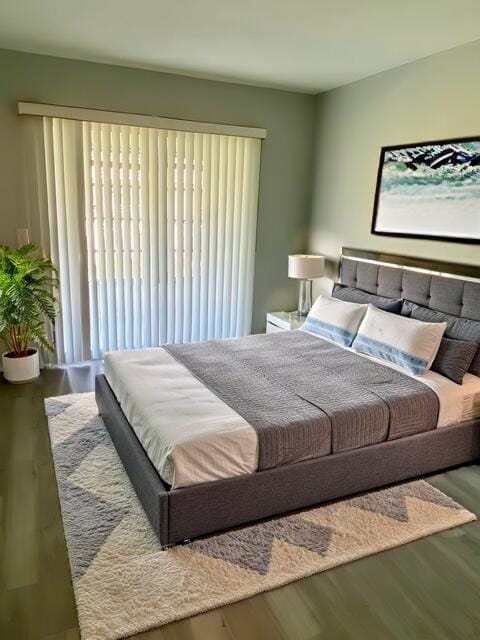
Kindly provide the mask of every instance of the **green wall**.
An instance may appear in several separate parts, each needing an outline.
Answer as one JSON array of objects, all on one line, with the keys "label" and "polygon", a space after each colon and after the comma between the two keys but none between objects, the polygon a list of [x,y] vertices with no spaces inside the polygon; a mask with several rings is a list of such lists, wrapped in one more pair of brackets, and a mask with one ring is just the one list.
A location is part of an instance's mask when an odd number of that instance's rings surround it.
[{"label": "green wall", "polygon": [[367,249],[378,249],[401,254],[480,264],[480,245],[371,236],[370,230],[380,148],[389,145],[480,134],[480,41],[441,53],[323,94],[317,97],[317,118],[313,188],[313,203],[310,234],[310,249],[336,260],[340,254],[342,245]]},{"label": "green wall", "polygon": [[254,330],[263,331],[265,311],[296,307],[296,285],[287,278],[287,254],[307,248],[337,261],[342,245],[480,264],[480,246],[372,236],[370,229],[379,152],[382,146],[440,138],[480,135],[480,42],[475,42],[389,71],[315,97],[289,92],[198,79],[115,66],[91,63],[0,50],[0,242],[15,244],[15,228],[26,226],[26,211],[20,118],[16,114],[16,100],[27,100],[184,118],[196,120],[265,127],[268,131],[262,154],[254,299]]},{"label": "green wall", "polygon": [[287,277],[287,254],[305,250],[307,240],[306,231],[310,212],[312,145],[315,111],[315,98],[308,95],[198,79],[116,66],[92,63],[0,50],[0,243],[16,244],[15,228],[26,226],[26,212],[22,149],[21,120],[16,114],[16,100],[44,102],[240,125],[266,127],[268,138],[263,144],[261,169],[255,279],[253,329],[258,332],[264,329],[265,311],[295,307],[297,287]]}]

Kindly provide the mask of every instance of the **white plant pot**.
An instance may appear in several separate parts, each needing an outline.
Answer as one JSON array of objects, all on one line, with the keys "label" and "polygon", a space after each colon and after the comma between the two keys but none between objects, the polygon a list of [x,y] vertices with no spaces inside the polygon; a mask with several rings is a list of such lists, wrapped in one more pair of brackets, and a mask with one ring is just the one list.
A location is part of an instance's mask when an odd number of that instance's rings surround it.
[{"label": "white plant pot", "polygon": [[3,375],[8,382],[16,384],[20,384],[30,382],[38,378],[40,374],[38,351],[35,349],[30,349],[31,353],[29,355],[22,357],[10,357],[6,351],[2,356]]}]

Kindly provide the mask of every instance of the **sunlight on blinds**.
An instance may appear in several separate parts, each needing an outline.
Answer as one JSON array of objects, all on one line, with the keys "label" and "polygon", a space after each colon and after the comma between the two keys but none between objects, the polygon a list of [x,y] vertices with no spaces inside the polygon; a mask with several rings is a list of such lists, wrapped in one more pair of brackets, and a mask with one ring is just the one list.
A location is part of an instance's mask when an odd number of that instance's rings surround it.
[{"label": "sunlight on blinds", "polygon": [[259,169],[261,140],[252,138],[66,120],[44,117],[44,135],[51,252],[60,269],[62,314],[56,330],[58,361],[65,362],[100,357],[108,350],[154,346],[167,342],[184,342],[245,335],[250,332],[252,307]]}]

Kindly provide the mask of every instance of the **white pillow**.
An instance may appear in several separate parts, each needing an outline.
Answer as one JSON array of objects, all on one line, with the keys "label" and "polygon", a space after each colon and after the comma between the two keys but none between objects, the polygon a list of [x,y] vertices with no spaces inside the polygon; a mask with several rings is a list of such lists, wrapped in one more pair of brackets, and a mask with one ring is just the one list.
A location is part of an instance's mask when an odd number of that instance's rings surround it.
[{"label": "white pillow", "polygon": [[315,302],[302,328],[307,331],[318,334],[320,336],[344,346],[349,347],[354,339],[358,328],[367,309],[368,305],[348,302],[325,296],[320,296]]},{"label": "white pillow", "polygon": [[447,322],[439,323],[428,323],[390,313],[381,310],[369,304],[352,346],[354,350],[394,363],[411,373],[415,375],[420,375],[430,368],[437,353],[442,336],[447,326]]}]

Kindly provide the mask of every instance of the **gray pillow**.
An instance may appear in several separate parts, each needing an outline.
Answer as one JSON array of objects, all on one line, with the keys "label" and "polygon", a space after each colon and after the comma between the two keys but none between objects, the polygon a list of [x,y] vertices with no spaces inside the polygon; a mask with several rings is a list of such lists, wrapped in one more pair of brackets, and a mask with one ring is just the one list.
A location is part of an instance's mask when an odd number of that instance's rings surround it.
[{"label": "gray pillow", "polygon": [[404,299],[401,314],[419,320],[427,322],[447,322],[447,328],[444,334],[444,338],[447,338],[477,343],[477,351],[469,368],[469,372],[480,377],[480,321],[471,320],[467,318],[462,318],[423,307]]},{"label": "gray pillow", "polygon": [[446,338],[442,338],[439,349],[432,365],[431,369],[459,384],[463,384],[463,379],[469,368],[478,350],[478,346],[475,342],[471,342]]},{"label": "gray pillow", "polygon": [[402,299],[394,299],[369,293],[357,288],[336,283],[333,288],[332,297],[345,301],[363,304],[371,304],[378,308],[391,313],[400,314],[402,307]]}]

